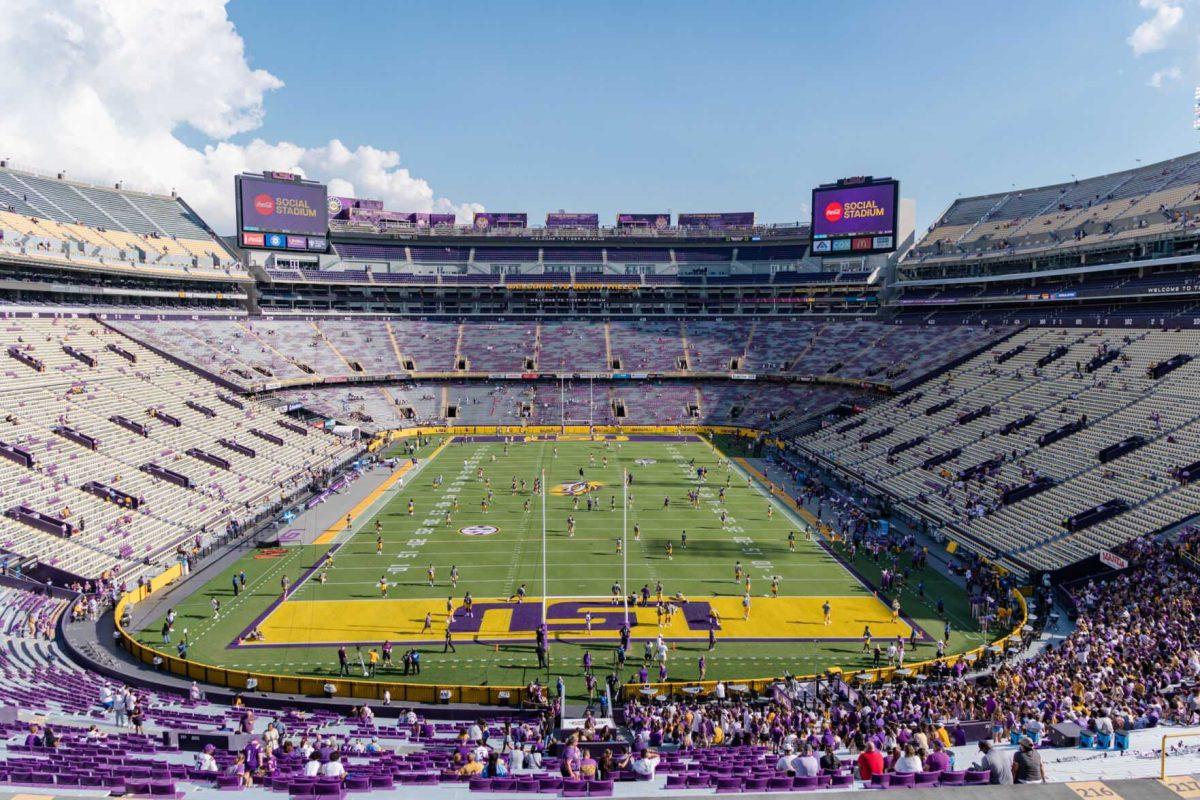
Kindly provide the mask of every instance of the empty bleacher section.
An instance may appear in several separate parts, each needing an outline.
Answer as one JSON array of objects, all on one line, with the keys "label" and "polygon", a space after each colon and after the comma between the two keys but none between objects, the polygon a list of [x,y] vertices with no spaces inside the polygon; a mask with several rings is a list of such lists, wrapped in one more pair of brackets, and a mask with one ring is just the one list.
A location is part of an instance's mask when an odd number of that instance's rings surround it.
[{"label": "empty bleacher section", "polygon": [[[229,397],[224,391],[91,319],[7,319],[0,323],[0,344],[5,362],[0,368],[0,438],[9,454],[0,464],[0,547],[80,577],[94,577],[110,570],[126,575],[170,558],[177,545],[204,530],[219,531],[230,518],[248,519],[259,509],[304,486],[312,477],[350,457],[357,449],[341,438],[315,431],[306,436],[279,425],[282,415],[261,403]],[[153,465],[160,476],[145,471]]]},{"label": "empty bleacher section", "polygon": [[394,378],[399,373],[567,373],[714,374],[747,373],[860,381],[892,386],[902,385],[965,356],[1008,334],[1011,328],[975,326],[898,326],[876,321],[818,323],[804,320],[712,321],[483,321],[467,323],[393,318],[297,319],[278,316],[214,320],[114,320],[109,323],[124,333],[246,389],[282,384],[309,384],[348,376]]},{"label": "empty bleacher section", "polygon": [[[855,389],[858,379],[889,386],[914,380],[1008,334],[1009,330],[960,327],[912,328],[863,323],[810,326],[800,322],[767,322],[749,326],[730,323],[501,323],[459,324],[395,321],[336,322],[337,332],[326,331],[327,322],[315,323],[336,344],[356,325],[385,326],[394,332],[390,340],[373,327],[360,332],[354,352],[375,354],[358,360],[396,369],[385,355],[395,339],[404,365],[417,342],[430,349],[411,357],[413,362],[433,364],[443,375],[452,361],[476,373],[522,373],[531,357],[539,372],[567,374],[653,371],[682,377],[711,370],[717,374],[751,370],[824,379],[822,384],[762,384],[714,380],[567,381],[563,386],[551,381],[504,384],[476,381],[389,384],[385,387],[309,387],[288,392],[282,396],[329,417],[349,419],[371,431],[453,421],[463,424],[559,424],[564,420],[597,424],[662,424],[701,423],[790,428],[844,401],[871,403],[875,396]],[[313,322],[276,321],[272,341],[294,352],[308,349]],[[773,361],[755,361],[744,357],[755,339],[764,353],[782,353]],[[134,337],[161,323],[114,323]],[[237,380],[248,368],[221,371],[221,377]],[[326,373],[319,372],[296,383],[318,384]],[[844,384],[826,385],[831,377],[854,378]],[[264,330],[260,322],[244,321],[241,326]],[[327,373],[336,380],[345,370]]]},{"label": "empty bleacher section", "polygon": [[466,369],[473,371],[482,371],[500,373],[524,372],[536,358],[538,326],[533,322],[497,323],[482,321],[462,326],[462,334],[457,355]]},{"label": "empty bleacher section", "polygon": [[600,323],[592,322],[561,322],[555,321],[542,324],[538,341],[537,363],[541,371],[602,371],[608,369],[605,338]]},{"label": "empty bleacher section", "polygon": [[626,382],[573,380],[512,382],[456,381],[445,383],[407,383],[382,386],[321,386],[286,390],[276,395],[289,403],[297,403],[318,414],[348,422],[370,432],[414,427],[424,424],[521,425],[592,424],[596,425],[689,424],[733,425],[786,431],[790,425],[823,413],[842,402],[870,402],[871,396],[855,389],[805,384],[748,385],[741,382],[676,380]]},{"label": "empty bleacher section", "polygon": [[1066,251],[1129,240],[1169,236],[1195,230],[1200,223],[1200,153],[1193,153],[1169,160],[1107,175],[1029,189],[1017,190],[956,200],[907,256],[907,261],[928,264],[1012,256],[1019,253]]},{"label": "empty bleacher section", "polygon": [[196,278],[249,279],[249,275],[224,246],[220,244],[205,224],[179,199],[117,189],[102,188],[0,167],[0,255],[81,268],[106,268],[136,272],[140,274]]},{"label": "empty bleacher section", "polygon": [[[666,372],[689,368],[684,349],[680,323],[676,321],[670,322],[616,322],[609,323],[606,336],[610,344],[609,351],[611,356],[608,360],[610,368],[630,372]],[[728,362],[721,371],[730,371]]]},{"label": "empty bleacher section", "polygon": [[[1200,354],[1200,333],[1152,330],[1121,331],[1029,328],[920,387],[872,407],[850,423],[840,420],[798,440],[803,449],[899,500],[915,514],[935,521],[946,534],[1022,572],[1058,569],[1143,534],[1166,528],[1200,512],[1200,489],[1177,473],[1194,462],[1200,435],[1200,416],[1192,403],[1200,376],[1196,361],[1178,357]],[[1116,499],[1129,505],[1127,510],[1091,525],[1068,525],[1067,519]]]}]

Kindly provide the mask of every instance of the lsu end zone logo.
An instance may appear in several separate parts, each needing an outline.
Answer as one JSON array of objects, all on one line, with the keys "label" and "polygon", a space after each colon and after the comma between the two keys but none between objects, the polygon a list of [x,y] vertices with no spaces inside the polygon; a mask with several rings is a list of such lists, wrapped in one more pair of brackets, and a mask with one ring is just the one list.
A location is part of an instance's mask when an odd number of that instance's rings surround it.
[{"label": "lsu end zone logo", "polygon": [[593,481],[566,481],[550,489],[553,494],[565,496],[581,496],[591,492],[598,491],[603,485],[602,483]]},{"label": "lsu end zone logo", "polygon": [[475,537],[489,536],[498,533],[500,529],[496,526],[490,525],[473,525],[461,528],[459,532],[463,535]]}]

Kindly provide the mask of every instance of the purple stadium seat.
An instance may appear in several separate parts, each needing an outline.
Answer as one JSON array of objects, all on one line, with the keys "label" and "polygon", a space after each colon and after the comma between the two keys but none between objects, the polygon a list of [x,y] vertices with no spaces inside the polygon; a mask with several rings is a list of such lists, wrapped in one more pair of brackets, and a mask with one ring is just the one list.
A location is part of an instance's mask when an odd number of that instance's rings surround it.
[{"label": "purple stadium seat", "polygon": [[506,777],[496,777],[492,779],[492,790],[496,792],[509,792],[515,790],[516,782],[516,778]]},{"label": "purple stadium seat", "polygon": [[717,793],[738,793],[742,791],[743,783],[743,779],[739,777],[725,776],[721,776],[717,778],[716,789]]},{"label": "purple stadium seat", "polygon": [[893,774],[891,773],[873,774],[869,786],[872,788],[887,788],[890,784]]},{"label": "purple stadium seat", "polygon": [[793,778],[786,775],[768,777],[767,788],[768,791],[791,791],[793,787]]},{"label": "purple stadium seat", "polygon": [[[227,791],[234,791],[242,789],[239,776],[230,774],[218,774],[216,781],[216,785],[217,789]],[[126,784],[126,792],[130,794],[129,784],[127,779]]]},{"label": "purple stadium seat", "polygon": [[843,787],[849,787],[853,786],[855,779],[853,774],[849,773],[842,773],[831,776],[830,786],[838,788]]},{"label": "purple stadium seat", "polygon": [[668,774],[667,777],[665,787],[667,789],[677,789],[686,788],[687,782],[687,775],[681,773],[679,774]]},{"label": "purple stadium seat", "polygon": [[357,792],[370,791],[372,787],[370,777],[366,775],[352,775],[347,777],[344,784],[344,788],[348,791]]},{"label": "purple stadium seat", "polygon": [[[124,785],[126,794],[133,794],[146,795],[150,794],[150,781],[147,779],[133,778],[127,778]],[[218,788],[227,788],[221,786]]]},{"label": "purple stadium seat", "polygon": [[906,773],[902,774],[893,774],[887,788],[912,788],[916,783],[916,774],[912,773]]},{"label": "purple stadium seat", "polygon": [[915,785],[932,785],[938,783],[942,773],[940,772],[924,772],[916,774],[915,779]]},{"label": "purple stadium seat", "polygon": [[562,789],[564,781],[561,777],[555,776],[539,777],[539,792],[556,792]]},{"label": "purple stadium seat", "polygon": [[587,782],[588,797],[611,797],[613,794],[613,780],[591,780]]},{"label": "purple stadium seat", "polygon": [[488,792],[492,791],[493,780],[489,778],[484,778],[472,777],[469,782],[469,790],[473,792]]},{"label": "purple stadium seat", "polygon": [[561,796],[566,797],[587,797],[587,782],[582,780],[564,779],[562,785]]},{"label": "purple stadium seat", "polygon": [[827,776],[805,776],[797,775],[792,780],[793,789],[798,790],[815,790]]},{"label": "purple stadium seat", "polygon": [[516,786],[516,791],[520,792],[535,793],[539,791],[539,780],[535,777],[519,777]]},{"label": "purple stadium seat", "polygon": [[745,779],[743,789],[746,792],[760,792],[765,791],[768,783],[768,778],[764,777],[749,777]]},{"label": "purple stadium seat", "polygon": [[968,770],[965,774],[964,785],[981,785],[990,783],[990,772],[986,770]]},{"label": "purple stadium seat", "polygon": [[939,786],[959,786],[964,785],[966,775],[966,771],[943,771],[939,779]]},{"label": "purple stadium seat", "polygon": [[711,781],[710,776],[703,774],[688,774],[686,777],[686,788],[692,789],[695,788],[706,788],[711,786]]}]

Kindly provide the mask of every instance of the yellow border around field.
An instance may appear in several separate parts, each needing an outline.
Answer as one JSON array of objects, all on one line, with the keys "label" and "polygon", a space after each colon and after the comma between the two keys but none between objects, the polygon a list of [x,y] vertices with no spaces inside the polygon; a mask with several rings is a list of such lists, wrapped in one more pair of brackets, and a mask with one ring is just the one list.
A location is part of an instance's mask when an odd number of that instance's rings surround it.
[{"label": "yellow border around field", "polygon": [[[352,507],[349,513],[352,521],[348,524],[345,518],[341,518],[319,535],[311,544],[318,545],[330,544],[338,534],[346,530],[350,524],[417,465],[409,460],[398,468],[364,498]],[[452,436],[444,441],[426,457],[426,461],[432,461],[453,440]]]},{"label": "yellow border around field", "polygon": [[[494,705],[515,705],[527,699],[524,686],[475,686],[379,682],[339,678],[306,678],[217,667],[182,659],[139,643],[121,623],[127,609],[183,577],[177,564],[152,579],[147,585],[121,596],[114,610],[114,621],[122,644],[137,660],[178,676],[243,690],[254,680],[255,691],[322,696],[327,683],[333,686],[338,697],[381,700],[386,690],[395,703],[464,703]],[[672,435],[685,434],[723,434],[760,439],[773,446],[781,446],[779,440],[762,431],[724,426],[567,426],[430,426],[386,432],[372,443],[373,450],[393,441],[420,435],[591,435],[639,433]],[[717,681],[691,681],[622,686],[623,696],[630,697],[642,693],[672,695],[681,693],[686,687],[705,695],[715,690]],[[768,689],[782,678],[767,677],[742,680],[732,679],[723,681],[731,690],[758,693]],[[1028,618],[1024,597],[1014,589],[1013,595],[1019,607],[1019,618],[1012,632],[989,646],[1005,649],[1010,641],[1017,639]],[[899,678],[894,667],[860,670],[851,679],[863,684]],[[951,667],[963,658],[974,662],[988,647],[982,646],[971,651],[941,659]],[[905,665],[911,676],[927,672],[938,659]],[[814,680],[822,675],[794,676],[801,681]],[[841,673],[835,666],[828,672]]]},{"label": "yellow border around field", "polygon": [[806,522],[815,529],[820,528],[821,524],[814,514],[798,504],[791,496],[781,490],[764,474],[750,464],[745,458],[735,456],[734,461],[767,488],[774,500],[781,501]]}]

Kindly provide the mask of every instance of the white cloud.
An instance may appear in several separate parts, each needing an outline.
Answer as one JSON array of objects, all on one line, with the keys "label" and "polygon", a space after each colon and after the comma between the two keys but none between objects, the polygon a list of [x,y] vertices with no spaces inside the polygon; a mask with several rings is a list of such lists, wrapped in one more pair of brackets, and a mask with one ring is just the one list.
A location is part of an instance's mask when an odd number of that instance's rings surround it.
[{"label": "white cloud", "polygon": [[[436,197],[428,183],[401,167],[399,153],[366,145],[348,146],[335,139],[317,147],[255,139],[244,145],[228,139],[258,129],[264,120],[264,95],[284,87],[281,79],[249,64],[243,41],[226,14],[224,0],[59,0],[49,4],[36,0],[0,0],[0,19],[20,22],[0,26],[0,157],[49,170],[65,170],[71,178],[110,182],[121,178],[130,186],[160,191],[175,189],[220,232],[233,231],[233,174],[247,170],[283,170],[330,182],[332,192],[383,199],[389,208],[408,211],[452,210],[464,215],[483,207]],[[210,139],[203,147],[188,146],[176,133],[186,125]]]},{"label": "white cloud", "polygon": [[1182,76],[1180,68],[1176,66],[1173,66],[1168,68],[1159,70],[1153,73],[1147,84],[1154,88],[1161,88],[1167,83],[1179,80]]},{"label": "white cloud", "polygon": [[1178,28],[1183,21],[1184,9],[1180,3],[1169,0],[1140,0],[1139,4],[1142,9],[1153,12],[1151,17],[1138,25],[1127,40],[1136,56],[1164,49],[1170,34]]}]

